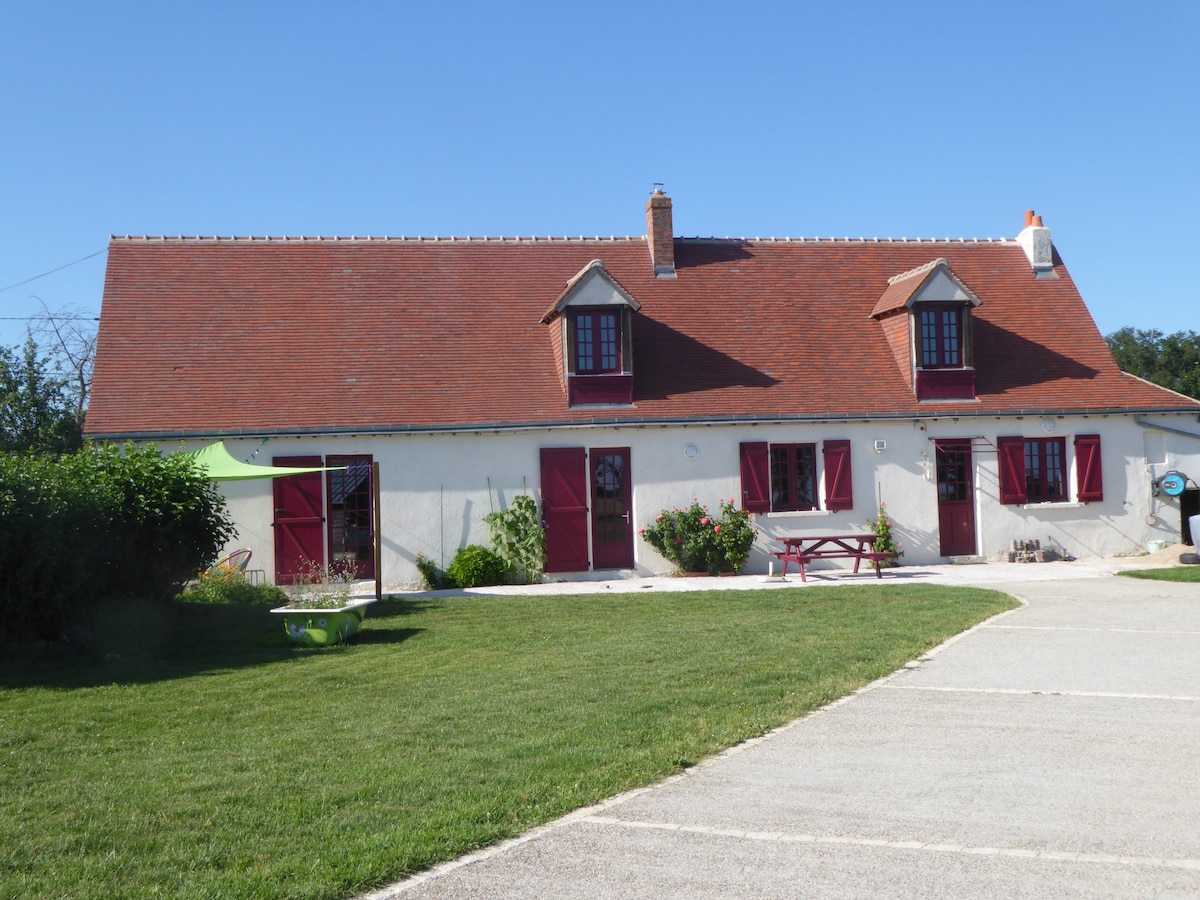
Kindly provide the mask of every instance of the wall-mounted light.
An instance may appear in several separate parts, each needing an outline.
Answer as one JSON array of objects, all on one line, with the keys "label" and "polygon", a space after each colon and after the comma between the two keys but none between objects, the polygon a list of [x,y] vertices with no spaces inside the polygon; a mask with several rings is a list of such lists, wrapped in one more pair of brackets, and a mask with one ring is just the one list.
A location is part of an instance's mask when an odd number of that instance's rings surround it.
[{"label": "wall-mounted light", "polygon": [[699,456],[699,448],[695,443],[689,442],[683,446],[683,454],[686,459],[693,460]]},{"label": "wall-mounted light", "polygon": [[921,455],[920,465],[923,470],[923,474],[926,481],[933,481],[933,468],[928,451],[923,451]]},{"label": "wall-mounted light", "polygon": [[876,453],[882,453],[886,448],[886,440],[874,440],[874,447]]}]

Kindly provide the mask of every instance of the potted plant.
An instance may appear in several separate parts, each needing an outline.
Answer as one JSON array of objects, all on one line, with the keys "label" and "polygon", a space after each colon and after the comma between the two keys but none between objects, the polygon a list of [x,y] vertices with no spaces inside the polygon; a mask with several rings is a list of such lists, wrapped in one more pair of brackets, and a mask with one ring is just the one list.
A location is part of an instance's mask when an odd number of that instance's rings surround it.
[{"label": "potted plant", "polygon": [[366,613],[366,607],[375,601],[375,597],[353,598],[356,581],[356,564],[351,560],[332,564],[326,570],[311,562],[297,577],[290,591],[289,604],[272,609],[271,613],[282,616],[287,634],[294,641],[311,646],[325,646],[339,643],[357,633]]}]

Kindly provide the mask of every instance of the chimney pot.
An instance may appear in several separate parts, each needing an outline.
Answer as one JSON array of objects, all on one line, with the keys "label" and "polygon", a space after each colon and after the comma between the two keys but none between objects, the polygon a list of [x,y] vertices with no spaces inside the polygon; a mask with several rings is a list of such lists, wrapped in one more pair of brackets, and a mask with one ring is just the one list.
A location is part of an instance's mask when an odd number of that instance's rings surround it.
[{"label": "chimney pot", "polygon": [[1027,210],[1025,213],[1024,227],[1030,227],[1033,223],[1034,215],[1034,210]]},{"label": "chimney pot", "polygon": [[1043,227],[1042,215],[1034,215],[1032,218],[1032,223],[1033,227]]}]

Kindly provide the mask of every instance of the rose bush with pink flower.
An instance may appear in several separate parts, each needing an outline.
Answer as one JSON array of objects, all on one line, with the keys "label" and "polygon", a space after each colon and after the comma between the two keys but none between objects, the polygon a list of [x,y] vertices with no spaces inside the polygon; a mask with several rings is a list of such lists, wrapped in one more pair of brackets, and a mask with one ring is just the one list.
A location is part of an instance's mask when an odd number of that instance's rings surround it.
[{"label": "rose bush with pink flower", "polygon": [[662,511],[651,525],[639,530],[639,534],[662,556],[673,563],[680,572],[706,572],[710,574],[739,571],[745,563],[757,534],[750,513],[735,507],[732,500],[720,502],[721,515],[715,518],[696,498],[690,507]]}]

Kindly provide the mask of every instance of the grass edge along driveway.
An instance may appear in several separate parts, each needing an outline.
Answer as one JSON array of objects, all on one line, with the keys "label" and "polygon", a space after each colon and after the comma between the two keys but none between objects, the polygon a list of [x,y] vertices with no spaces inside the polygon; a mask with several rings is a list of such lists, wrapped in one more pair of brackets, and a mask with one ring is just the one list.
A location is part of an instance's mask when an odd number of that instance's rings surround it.
[{"label": "grass edge along driveway", "polygon": [[357,644],[324,650],[293,649],[264,608],[185,606],[127,611],[98,621],[97,654],[84,660],[8,654],[0,666],[0,798],[0,897],[344,897],[369,890],[630,789],[659,781],[706,757],[784,724],[899,668],[955,634],[1017,603],[999,592],[963,588],[858,584],[768,591],[656,592],[577,596],[437,597],[385,600],[367,619]]}]

